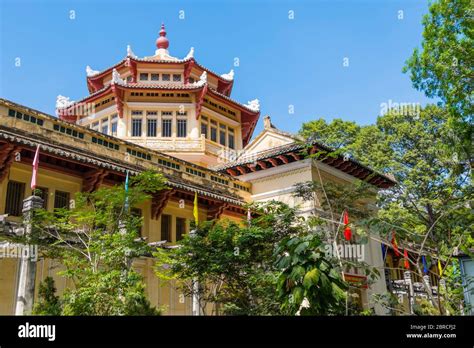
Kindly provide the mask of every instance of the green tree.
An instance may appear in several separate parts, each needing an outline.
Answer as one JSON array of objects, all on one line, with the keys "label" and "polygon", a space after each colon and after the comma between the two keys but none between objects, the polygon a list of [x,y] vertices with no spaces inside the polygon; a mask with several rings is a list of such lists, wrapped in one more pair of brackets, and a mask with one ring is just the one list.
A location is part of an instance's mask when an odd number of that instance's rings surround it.
[{"label": "green tree", "polygon": [[[389,189],[381,191],[378,197],[378,205],[380,209],[376,218],[367,220],[367,228],[389,240],[391,231],[395,230],[400,239],[405,239],[418,245],[420,257],[413,262],[419,276],[423,275],[420,256],[429,253],[427,249],[437,250],[435,257],[441,258],[443,264],[450,263],[452,252],[456,246],[467,252],[472,243],[472,229],[473,217],[471,213],[473,193],[470,175],[471,170],[469,161],[464,159],[453,151],[450,122],[450,115],[445,109],[434,106],[427,106],[417,115],[406,115],[395,110],[391,110],[385,115],[378,117],[376,125],[362,127],[356,138],[343,149],[365,164],[381,172],[394,176],[398,184]],[[445,296],[453,301],[452,308],[458,308],[463,296]],[[447,277],[448,292],[454,293],[458,284],[450,282]]]},{"label": "green tree", "polygon": [[57,259],[66,268],[60,274],[70,280],[74,286],[67,289],[61,299],[63,315],[150,315],[160,313],[152,307],[146,298],[142,278],[132,267],[133,258],[152,253],[147,245],[140,237],[139,233],[143,219],[132,213],[130,208],[150,199],[150,194],[165,189],[164,180],[160,174],[145,172],[131,178],[128,192],[121,186],[102,188],[91,193],[78,193],[69,207],[50,212],[43,210],[36,211],[34,218],[34,233],[45,256]]},{"label": "green tree", "polygon": [[417,47],[404,66],[404,72],[409,72],[415,88],[424,92],[430,98],[437,97],[441,99],[451,116],[450,121],[454,131],[453,136],[456,140],[456,145],[470,156],[471,152],[472,132],[472,117],[474,113],[473,97],[474,77],[474,35],[473,6],[471,0],[440,0],[432,2],[428,14],[423,17],[423,38],[421,51]]},{"label": "green tree", "polygon": [[[217,304],[213,313],[231,315],[293,315],[299,310],[295,303],[291,305],[285,304],[289,297],[284,293],[291,288],[281,288],[277,280],[292,274],[292,268],[300,267],[299,263],[286,265],[281,253],[294,251],[287,244],[291,238],[308,238],[309,228],[305,220],[297,216],[297,211],[280,202],[271,201],[266,203],[254,204],[252,208],[257,216],[248,223],[244,221],[240,224],[228,221],[208,222],[198,225],[193,236],[186,236],[175,249],[161,249],[155,255],[157,259],[157,274],[164,279],[177,279],[183,292],[189,296],[198,295],[201,308],[205,314],[211,314],[205,311],[209,303]],[[311,294],[323,295],[328,299],[317,302],[336,303],[331,298],[339,296],[332,287],[333,277],[331,262],[325,260],[325,254],[319,253],[317,259],[310,255],[308,247],[308,256],[312,257],[307,266],[314,261],[318,267],[323,261],[331,275],[326,279],[322,276],[325,286],[322,293],[317,285],[310,290]],[[314,300],[311,309],[318,304]],[[328,307],[327,311],[328,315],[333,309]],[[199,288],[192,286],[198,281]],[[320,313],[324,312],[324,308],[319,308]],[[298,296],[295,300],[302,301]],[[163,263],[169,267],[163,268]],[[317,247],[312,244],[310,248]]]},{"label": "green tree", "polygon": [[[230,221],[220,221],[216,222],[206,222],[199,225],[192,236],[187,235],[179,244],[180,248],[172,249],[160,249],[155,255],[158,259],[156,271],[162,279],[177,279],[180,284],[179,288],[187,296],[198,295],[201,309],[204,314],[212,314],[207,311],[208,304],[214,304],[213,314],[252,315],[261,315],[278,314],[279,305],[275,298],[276,271],[273,266],[271,257],[276,239],[271,228],[261,228],[253,224],[245,227]],[[194,282],[198,282],[199,288],[193,286]],[[163,269],[163,264],[170,265]]]},{"label": "green tree", "polygon": [[62,310],[61,303],[59,298],[56,294],[56,290],[53,278],[48,276],[40,283],[38,291],[38,302],[34,306],[32,313],[34,315],[61,315]]},{"label": "green tree", "polygon": [[313,120],[303,124],[299,134],[307,140],[309,141],[313,140],[318,141],[334,149],[335,151],[342,148],[346,148],[349,144],[353,143],[357,137],[361,127],[354,122],[342,120],[338,118],[334,119],[328,124],[324,119],[320,118],[321,119]]}]

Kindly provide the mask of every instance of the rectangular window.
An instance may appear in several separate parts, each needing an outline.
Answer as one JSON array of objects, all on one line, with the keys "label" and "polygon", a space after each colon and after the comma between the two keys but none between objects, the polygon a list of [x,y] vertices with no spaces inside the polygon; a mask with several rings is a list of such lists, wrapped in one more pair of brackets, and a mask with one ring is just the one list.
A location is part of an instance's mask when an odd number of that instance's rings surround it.
[{"label": "rectangular window", "polygon": [[13,216],[22,216],[22,211],[23,203],[25,188],[25,184],[23,183],[13,181],[9,181],[7,187],[6,201],[5,210],[5,214]]},{"label": "rectangular window", "polygon": [[170,81],[170,74],[162,74],[162,81]]},{"label": "rectangular window", "polygon": [[177,137],[186,137],[187,133],[187,120],[185,119],[178,119],[177,122]]},{"label": "rectangular window", "polygon": [[224,146],[226,145],[226,126],[224,125],[220,125],[219,139],[219,143]]},{"label": "rectangular window", "polygon": [[97,131],[99,130],[99,122],[96,122],[92,123],[91,129]]},{"label": "rectangular window", "polygon": [[229,128],[228,131],[228,147],[232,149],[236,148],[235,147],[235,143],[234,130]]},{"label": "rectangular window", "polygon": [[171,232],[171,215],[162,214],[161,217],[161,240],[163,241],[165,240],[169,242],[172,240],[170,240]]},{"label": "rectangular window", "polygon": [[104,118],[102,121],[101,130],[102,133],[104,134],[108,134],[109,123],[108,118]]},{"label": "rectangular window", "polygon": [[142,119],[137,118],[133,118],[135,119],[132,119],[132,137],[141,137],[142,135]]},{"label": "rectangular window", "polygon": [[156,137],[157,135],[157,119],[155,118],[148,118],[147,121],[147,136],[150,137]]},{"label": "rectangular window", "polygon": [[148,79],[148,73],[140,73],[140,80],[143,81],[147,81]]},{"label": "rectangular window", "polygon": [[201,122],[201,134],[205,134],[204,135],[207,140],[208,136],[208,126],[206,122]]},{"label": "rectangular window", "polygon": [[118,123],[116,122],[112,122],[111,125],[111,135],[113,136],[117,136],[117,127]]},{"label": "rectangular window", "polygon": [[65,192],[56,190],[55,192],[54,209],[67,208],[69,207],[69,202],[70,196],[69,192]]},{"label": "rectangular window", "polygon": [[217,142],[217,122],[211,120],[211,140],[215,142]]},{"label": "rectangular window", "polygon": [[46,210],[47,209],[48,197],[48,189],[43,187],[37,187],[35,192],[37,196],[38,196],[43,200],[43,204],[42,208]]},{"label": "rectangular window", "polygon": [[176,241],[178,241],[182,239],[184,234],[186,234],[186,219],[184,218],[177,217],[176,220]]},{"label": "rectangular window", "polygon": [[158,81],[159,79],[159,74],[152,73],[151,76],[151,81]]},{"label": "rectangular window", "polygon": [[176,82],[180,82],[181,80],[181,75],[179,74],[173,74],[173,81]]},{"label": "rectangular window", "polygon": [[171,137],[172,135],[172,120],[170,119],[162,119],[162,137]]}]

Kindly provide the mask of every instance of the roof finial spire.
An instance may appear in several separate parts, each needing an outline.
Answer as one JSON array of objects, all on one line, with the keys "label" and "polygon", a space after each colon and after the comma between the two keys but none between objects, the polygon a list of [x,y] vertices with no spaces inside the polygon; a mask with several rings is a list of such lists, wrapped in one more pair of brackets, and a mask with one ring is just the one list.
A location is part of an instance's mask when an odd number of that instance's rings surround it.
[{"label": "roof finial spire", "polygon": [[167,50],[169,46],[169,42],[167,38],[166,37],[166,32],[164,23],[162,23],[160,32],[159,33],[160,37],[156,40],[156,45],[158,49],[163,49]]}]

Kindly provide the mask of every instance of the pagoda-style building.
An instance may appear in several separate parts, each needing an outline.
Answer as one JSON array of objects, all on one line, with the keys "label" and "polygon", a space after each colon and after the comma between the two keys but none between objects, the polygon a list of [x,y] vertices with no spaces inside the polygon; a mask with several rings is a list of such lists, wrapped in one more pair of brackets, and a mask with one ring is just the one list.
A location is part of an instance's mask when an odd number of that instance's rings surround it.
[{"label": "pagoda-style building", "polygon": [[[0,99],[0,249],[10,247],[4,236],[21,230],[23,201],[32,195],[30,184],[33,158],[38,145],[40,150],[37,184],[45,210],[68,207],[76,192],[91,192],[105,186],[123,185],[127,174],[134,175],[145,170],[154,170],[164,174],[169,188],[153,195],[150,200],[134,208],[134,213],[144,218],[140,236],[151,245],[172,246],[189,233],[193,214],[194,196],[198,196],[199,221],[228,219],[239,222],[246,221],[246,203],[275,200],[298,206],[302,215],[320,214],[321,208],[316,201],[300,206],[294,195],[296,184],[318,178],[324,181],[349,184],[359,179],[371,183],[375,192],[397,184],[393,178],[379,173],[351,158],[340,156],[317,159],[306,156],[319,151],[332,151],[318,141],[303,145],[295,136],[276,128],[268,116],[264,118],[264,130],[251,139],[260,114],[258,99],[243,104],[231,99],[234,71],[220,75],[199,64],[195,59],[193,47],[184,59],[171,56],[165,28],[162,24],[154,55],[139,59],[128,46],[124,59],[101,72],[86,68],[89,96],[74,102],[60,95],[57,100],[57,117],[5,99]],[[192,299],[180,295],[174,285],[164,286],[154,273],[155,262],[152,258],[137,258],[133,265],[143,276],[148,297],[153,305],[166,307],[166,314],[192,314]],[[18,258],[0,258],[0,315],[17,313],[21,295],[23,267]],[[368,285],[366,276],[357,269],[347,270],[345,279],[358,289],[362,308],[372,308],[371,294],[385,292],[387,288],[384,273],[376,284]],[[34,288],[47,276],[53,276],[60,295],[71,283],[57,274],[63,267],[55,261],[41,256],[36,262]],[[365,260],[374,267],[383,268],[384,262],[379,241],[370,240],[365,249]],[[207,314],[215,314],[215,308],[209,308]]]},{"label": "pagoda-style building", "polygon": [[102,71],[96,71],[87,66],[87,85],[90,95],[78,101],[72,103],[66,97],[58,96],[57,111],[60,118],[133,143],[170,154],[182,159],[206,166],[218,163],[224,160],[229,151],[239,151],[248,144],[260,114],[257,98],[247,104],[241,104],[230,97],[233,85],[234,71],[220,75],[201,65],[194,59],[194,48],[182,59],[171,56],[169,52],[169,41],[166,36],[165,26],[162,24],[156,44],[157,48],[154,55],[141,58],[137,57],[128,45],[126,55],[120,62]]}]

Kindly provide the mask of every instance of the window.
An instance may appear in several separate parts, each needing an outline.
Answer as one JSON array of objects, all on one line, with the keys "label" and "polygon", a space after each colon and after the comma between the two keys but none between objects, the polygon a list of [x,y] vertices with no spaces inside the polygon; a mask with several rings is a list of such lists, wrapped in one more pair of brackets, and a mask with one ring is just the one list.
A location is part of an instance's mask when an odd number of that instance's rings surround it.
[{"label": "window", "polygon": [[178,119],[177,122],[177,137],[186,137],[187,133],[186,127],[187,125],[187,120],[185,119]]},{"label": "window", "polygon": [[170,81],[170,74],[162,74],[162,81]]},{"label": "window", "polygon": [[97,131],[99,130],[99,122],[94,122],[93,124],[92,122],[91,129]]},{"label": "window", "polygon": [[104,134],[108,134],[108,129],[109,127],[108,122],[109,124],[108,118],[104,118],[103,120],[102,118],[101,132]]},{"label": "window", "polygon": [[228,147],[232,149],[236,148],[235,147],[235,143],[234,130],[230,128],[228,130]]},{"label": "window", "polygon": [[45,209],[47,209],[48,197],[48,189],[43,187],[37,187],[36,190],[35,194],[43,200],[43,204],[42,208]]},{"label": "window", "polygon": [[194,83],[195,81],[195,79],[191,77],[189,79],[189,83]]},{"label": "window", "polygon": [[25,184],[23,183],[12,181],[8,182],[6,198],[5,214],[8,214],[12,216],[22,216],[22,210],[25,188]]},{"label": "window", "polygon": [[133,77],[130,75],[131,76],[127,76],[126,80],[128,83],[132,82]]},{"label": "window", "polygon": [[179,74],[173,74],[173,81],[176,82],[180,82],[181,80],[181,75]]},{"label": "window", "polygon": [[215,142],[217,142],[217,122],[211,120],[211,140]]},{"label": "window", "polygon": [[170,119],[162,119],[162,137],[171,137],[172,135],[172,120]]},{"label": "window", "polygon": [[54,209],[67,208],[69,207],[69,199],[70,195],[69,192],[65,192],[56,190],[55,193]]},{"label": "window", "polygon": [[159,74],[153,73],[151,75],[151,81],[158,81],[159,79]]},{"label": "window", "polygon": [[208,138],[208,127],[207,123],[203,122],[201,122],[201,134],[204,134],[205,138]]},{"label": "window", "polygon": [[220,125],[219,140],[219,142],[220,144],[225,146],[226,144],[226,126],[224,125]]},{"label": "window", "polygon": [[172,240],[170,240],[171,232],[171,215],[162,214],[161,217],[161,239],[162,241],[165,240],[169,242]]},{"label": "window", "polygon": [[148,74],[146,73],[140,73],[140,80],[143,81],[147,81],[148,79]]},{"label": "window", "polygon": [[111,135],[113,136],[117,136],[118,117],[116,114],[115,114],[111,116]]},{"label": "window", "polygon": [[182,239],[184,234],[186,234],[186,219],[178,217],[176,219],[176,241],[178,241]]},{"label": "window", "polygon": [[157,135],[157,119],[155,118],[148,118],[147,121],[147,136],[150,137],[156,137]]},{"label": "window", "polygon": [[133,119],[132,120],[132,137],[141,137],[142,133],[142,119],[140,118],[135,118]]}]

